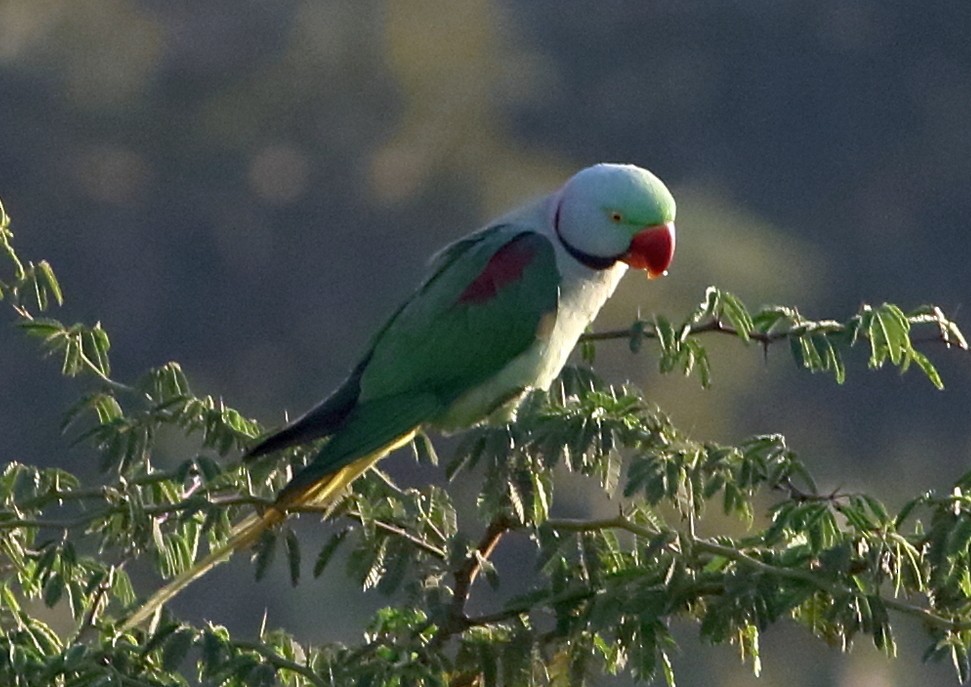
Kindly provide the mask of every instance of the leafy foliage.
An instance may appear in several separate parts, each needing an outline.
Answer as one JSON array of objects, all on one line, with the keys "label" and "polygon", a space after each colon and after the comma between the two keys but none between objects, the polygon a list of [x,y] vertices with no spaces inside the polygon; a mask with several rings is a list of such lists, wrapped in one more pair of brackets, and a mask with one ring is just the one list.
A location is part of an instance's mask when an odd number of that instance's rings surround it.
[{"label": "leafy foliage", "polygon": [[[195,396],[178,363],[167,363],[129,385],[111,378],[109,335],[101,328],[36,316],[64,299],[49,264],[21,262],[12,248],[8,219],[0,210],[0,243],[12,274],[0,287],[24,331],[60,362],[64,375],[90,379],[88,390],[66,414],[64,426],[100,456],[101,478],[93,485],[62,469],[7,462],[0,473],[0,682],[11,685],[344,685],[583,685],[606,673],[674,684],[672,619],[692,621],[707,642],[734,645],[756,674],[760,670],[760,633],[786,618],[847,651],[861,635],[890,656],[895,653],[894,618],[918,617],[928,636],[927,660],[950,659],[962,681],[971,673],[971,473],[957,479],[948,494],[921,493],[894,512],[868,493],[820,493],[805,466],[778,435],[755,436],[734,446],[696,441],[678,429],[635,388],[606,386],[589,368],[568,368],[549,392],[532,392],[514,423],[470,429],[445,467],[448,476],[481,481],[475,518],[461,519],[448,491],[434,486],[403,490],[377,469],[365,475],[330,515],[334,533],[312,557],[314,577],[332,565],[338,550],[346,553],[347,575],[395,600],[373,617],[356,645],[305,645],[284,630],[263,630],[256,640],[240,640],[219,624],[190,625],[166,613],[145,631],[121,632],[118,627],[137,599],[125,569],[136,559],[150,558],[163,578],[175,575],[228,536],[232,521],[272,500],[293,465],[308,460],[313,449],[290,450],[285,457],[246,464],[226,458],[259,432],[259,426],[216,398]],[[752,313],[737,297],[710,287],[698,308],[678,324],[659,316],[623,331],[589,335],[586,353],[598,339],[626,338],[635,350],[656,339],[662,371],[698,372],[703,385],[713,375],[702,340],[706,334],[726,333],[765,347],[786,339],[798,365],[845,380],[844,351],[866,341],[870,367],[916,365],[936,387],[941,377],[917,344],[932,341],[967,348],[958,327],[933,306],[906,313],[894,305],[865,306],[845,322],[808,320],[791,307],[768,307]],[[618,503],[617,514],[606,518],[561,518],[556,507],[556,470],[587,475]],[[505,601],[490,593],[509,572],[491,562],[494,548],[507,537],[529,542],[533,557],[527,591]],[[255,575],[282,564],[297,585],[306,553],[297,534],[285,526],[267,533],[254,550]],[[173,469],[156,469],[151,458],[163,430],[195,438],[199,451]],[[71,619],[69,630],[55,630],[39,607],[63,608]],[[416,439],[415,456],[433,465],[438,459],[427,437]],[[468,610],[473,593],[493,606],[477,616]]]},{"label": "leafy foliage", "polygon": [[[967,341],[957,326],[937,306],[922,306],[908,313],[893,304],[885,303],[879,306],[863,305],[858,313],[845,321],[807,319],[794,308],[783,306],[767,306],[753,314],[734,294],[709,287],[702,302],[679,325],[662,316],[656,316],[653,321],[637,320],[629,329],[585,335],[584,343],[588,345],[586,359],[592,361],[590,342],[614,339],[627,339],[632,351],[639,351],[645,339],[656,339],[660,347],[659,367],[662,372],[680,370],[686,375],[697,372],[704,387],[711,384],[710,364],[704,347],[698,335],[711,332],[735,336],[745,343],[757,342],[767,351],[770,344],[787,340],[795,363],[812,372],[830,372],[841,385],[847,377],[842,355],[862,340],[866,340],[870,347],[869,366],[873,369],[882,368],[888,361],[904,372],[915,363],[935,387],[943,389],[943,381],[929,358],[915,347],[915,343],[934,341],[963,350],[968,350]],[[919,339],[912,337],[913,327],[920,327],[926,332]]]}]

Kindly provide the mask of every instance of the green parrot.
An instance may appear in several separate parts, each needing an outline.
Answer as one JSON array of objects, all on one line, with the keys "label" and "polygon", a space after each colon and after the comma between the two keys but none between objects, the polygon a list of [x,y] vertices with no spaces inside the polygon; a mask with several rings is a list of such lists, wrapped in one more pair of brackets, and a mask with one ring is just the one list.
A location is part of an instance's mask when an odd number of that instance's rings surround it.
[{"label": "green parrot", "polygon": [[253,544],[265,530],[281,522],[292,509],[309,506],[326,507],[359,475],[426,427],[448,433],[495,417],[509,418],[528,389],[549,387],[579,339],[629,267],[646,271],[651,278],[665,274],[674,256],[676,203],[665,185],[653,174],[634,165],[600,164],[579,171],[555,192],[506,215],[441,250],[432,260],[427,278],[384,324],[346,380],[325,400],[288,425],[260,439],[244,456],[252,458],[325,437],[330,437],[311,462],[282,489],[272,506],[236,524],[229,540],[157,592],[122,625],[129,629],[148,619],[183,588],[240,549]]}]

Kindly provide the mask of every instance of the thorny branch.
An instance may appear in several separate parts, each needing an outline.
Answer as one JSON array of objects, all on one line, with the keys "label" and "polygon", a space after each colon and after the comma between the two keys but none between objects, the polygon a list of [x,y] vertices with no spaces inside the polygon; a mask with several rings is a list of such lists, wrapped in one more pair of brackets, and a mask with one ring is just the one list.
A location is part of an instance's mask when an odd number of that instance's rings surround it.
[{"label": "thorny branch", "polygon": [[[842,587],[806,570],[788,568],[768,563],[758,557],[759,552],[756,548],[738,549],[684,533],[664,545],[668,550],[679,555],[684,555],[679,542],[685,542],[692,552],[725,559],[773,577],[809,586],[834,597],[853,595],[860,591]],[[463,615],[470,585],[464,582],[474,576],[470,571],[478,568],[478,557],[472,556],[467,564],[456,573],[456,594],[453,603],[453,617],[459,626],[450,632],[445,632],[446,636],[470,626],[485,626],[508,621],[536,608],[536,600],[511,605],[495,612],[470,617]],[[563,518],[551,518],[543,525],[555,530],[577,533],[613,529],[622,530],[643,538],[654,538],[664,533],[657,529],[633,522],[620,513],[615,517],[587,520]],[[904,615],[914,617],[934,627],[951,632],[971,631],[971,622],[952,619],[924,607],[881,596],[881,600],[886,607]],[[577,602],[594,597],[596,589],[582,587],[565,590],[546,599],[541,605],[550,607],[569,602]],[[484,541],[496,530],[494,522],[487,531]],[[513,529],[513,524],[507,522],[502,532]]]},{"label": "thorny branch", "polygon": [[465,607],[468,601],[472,585],[505,533],[514,527],[514,523],[507,517],[499,515],[490,522],[476,547],[472,550],[462,566],[454,572],[454,581],[453,596],[446,621],[432,640],[434,644],[441,645],[452,635],[463,630],[469,626],[469,620],[465,613]]},{"label": "thorny branch", "polygon": [[[751,553],[702,538],[689,536],[690,548],[695,551],[730,560],[742,566],[754,569],[772,576],[811,586],[834,597],[858,593],[828,581],[821,576],[805,570],[782,567],[761,560]],[[562,519],[549,519],[545,525],[554,529],[575,532],[585,532],[609,529],[620,529],[641,537],[650,538],[656,537],[661,531],[632,522],[621,514],[610,518],[586,520]],[[886,607],[903,614],[915,617],[932,626],[952,632],[971,630],[971,622],[955,620],[935,613],[929,609],[894,599],[880,596]],[[519,614],[511,609],[497,614],[473,619],[473,624],[504,620]],[[666,545],[671,551],[682,553],[673,542]]]},{"label": "thorny branch", "polygon": [[[581,336],[580,341],[604,341],[630,339],[635,336],[646,339],[656,339],[659,335],[651,322],[640,320],[630,327],[599,332],[590,332]],[[794,325],[790,329],[766,332],[754,329],[744,332],[746,337],[761,344],[766,349],[772,344],[795,337],[803,336],[810,331],[808,327],[801,325]],[[910,338],[915,343],[939,342],[948,347],[956,347],[962,350],[968,350],[968,343],[962,339],[954,337],[946,326],[947,322],[942,312],[933,322],[939,324],[939,331],[935,334],[927,334]],[[688,335],[715,333],[725,334],[735,337],[740,337],[742,332],[718,318],[713,318],[700,323],[688,325]],[[834,321],[814,322],[813,333],[837,333],[846,331],[847,325]]]}]

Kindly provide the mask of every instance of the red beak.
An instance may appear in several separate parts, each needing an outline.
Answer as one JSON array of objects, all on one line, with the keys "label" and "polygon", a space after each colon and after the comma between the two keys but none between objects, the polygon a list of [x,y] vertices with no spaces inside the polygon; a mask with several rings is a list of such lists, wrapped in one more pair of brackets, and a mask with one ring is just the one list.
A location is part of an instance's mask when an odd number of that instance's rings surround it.
[{"label": "red beak", "polygon": [[672,261],[675,248],[675,226],[672,221],[664,224],[647,227],[635,234],[628,250],[620,259],[635,269],[646,270],[648,278],[652,279],[664,275]]}]

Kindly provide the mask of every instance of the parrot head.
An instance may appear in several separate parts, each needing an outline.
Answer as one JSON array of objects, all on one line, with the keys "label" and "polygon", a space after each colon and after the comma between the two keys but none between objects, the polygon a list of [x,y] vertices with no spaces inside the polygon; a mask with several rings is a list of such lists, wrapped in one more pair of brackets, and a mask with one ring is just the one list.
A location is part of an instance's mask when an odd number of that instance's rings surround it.
[{"label": "parrot head", "polygon": [[646,170],[632,165],[598,164],[581,171],[568,180],[559,193],[554,220],[556,231],[567,250],[582,263],[595,268],[605,268],[621,260],[636,269],[644,270],[650,279],[665,274],[672,260],[675,246],[675,200],[662,181]]}]

